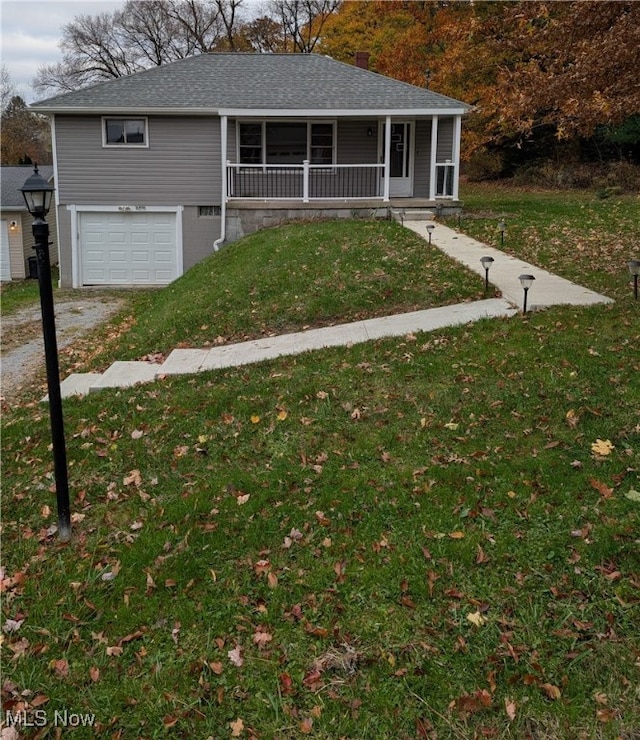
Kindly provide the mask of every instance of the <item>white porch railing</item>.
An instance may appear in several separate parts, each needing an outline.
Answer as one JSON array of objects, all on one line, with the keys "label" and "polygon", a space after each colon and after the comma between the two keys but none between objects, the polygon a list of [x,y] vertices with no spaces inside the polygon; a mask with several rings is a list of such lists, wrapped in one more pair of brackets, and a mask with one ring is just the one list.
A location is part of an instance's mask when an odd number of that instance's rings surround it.
[{"label": "white porch railing", "polygon": [[228,162],[226,169],[227,177],[226,188],[227,198],[236,198],[262,200],[301,200],[306,203],[315,200],[332,200],[383,199],[384,164],[316,165],[306,161],[301,165],[241,164]]},{"label": "white porch railing", "polygon": [[449,160],[444,163],[436,163],[435,168],[436,181],[435,182],[435,194],[436,198],[454,198],[455,176],[455,171],[456,165]]}]

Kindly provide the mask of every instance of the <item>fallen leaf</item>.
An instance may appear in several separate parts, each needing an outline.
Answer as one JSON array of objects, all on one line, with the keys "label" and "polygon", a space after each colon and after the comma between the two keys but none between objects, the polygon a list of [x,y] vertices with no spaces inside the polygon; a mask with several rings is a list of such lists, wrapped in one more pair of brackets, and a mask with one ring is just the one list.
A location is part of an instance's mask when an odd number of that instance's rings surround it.
[{"label": "fallen leaf", "polygon": [[277,418],[279,421],[283,421],[287,419],[288,417],[288,413],[284,410],[282,410],[278,413]]},{"label": "fallen leaf", "polygon": [[561,692],[559,687],[549,683],[543,683],[540,687],[546,694],[551,700],[558,700],[561,696]]},{"label": "fallen leaf", "polygon": [[597,456],[606,456],[610,454],[615,447],[609,440],[604,440],[597,438],[596,442],[592,443],[591,448],[592,452]]},{"label": "fallen leaf", "polygon": [[589,482],[594,489],[599,492],[602,497],[606,499],[613,497],[613,489],[609,487],[604,483],[597,480],[592,477]]},{"label": "fallen leaf", "polygon": [[313,719],[310,717],[303,719],[300,723],[300,731],[304,734],[310,734],[313,730]]},{"label": "fallen leaf", "polygon": [[136,486],[140,486],[142,482],[141,474],[139,470],[136,469],[131,471],[128,475],[124,477],[123,481],[123,485],[130,485],[134,484]]},{"label": "fallen leaf", "polygon": [[288,673],[282,673],[279,677],[280,689],[283,694],[288,695],[295,693],[295,690],[293,685],[293,681],[291,677]]},{"label": "fallen leaf", "polygon": [[467,614],[466,619],[477,627],[480,627],[487,622],[486,618],[482,616],[479,610],[475,612]]},{"label": "fallen leaf", "polygon": [[508,719],[511,721],[515,720],[517,707],[515,701],[514,701],[506,697],[504,701],[505,705],[505,709]]},{"label": "fallen leaf", "polygon": [[243,666],[244,660],[241,653],[241,646],[237,645],[233,650],[229,650],[227,654],[230,661],[234,666],[239,667]]},{"label": "fallen leaf", "polygon": [[230,722],[231,734],[232,737],[240,737],[244,730],[244,721],[239,717],[236,721]]},{"label": "fallen leaf", "polygon": [[465,536],[464,532],[460,531],[455,531],[451,533],[448,534],[449,538],[456,540],[464,538]]},{"label": "fallen leaf", "polygon": [[239,505],[243,505],[247,503],[248,502],[250,498],[250,494],[243,494],[238,496],[237,497],[237,504]]},{"label": "fallen leaf", "polygon": [[571,409],[566,413],[565,418],[567,422],[570,427],[575,428],[579,422],[579,418],[573,409]]},{"label": "fallen leaf", "polygon": [[251,423],[256,424],[258,424],[260,421],[260,416],[254,414],[250,417]]},{"label": "fallen leaf", "polygon": [[637,491],[633,489],[630,489],[625,495],[626,498],[637,503],[640,503],[640,492]]},{"label": "fallen leaf", "polygon": [[2,630],[5,634],[9,634],[18,631],[22,625],[25,619],[15,620],[11,619],[7,619],[3,626]]},{"label": "fallen leaf", "polygon": [[57,660],[54,660],[50,665],[55,672],[57,677],[63,678],[67,677],[69,672],[69,665],[67,659],[61,659]]},{"label": "fallen leaf", "polygon": [[98,667],[94,666],[92,666],[89,670],[89,674],[91,678],[91,679],[94,683],[99,681],[100,679],[100,671]]},{"label": "fallen leaf", "polygon": [[603,723],[607,723],[611,721],[616,718],[616,709],[598,709],[596,712],[596,716],[599,722]]},{"label": "fallen leaf", "polygon": [[272,641],[273,637],[264,627],[259,627],[256,631],[253,636],[253,642],[257,645],[259,649],[264,649],[268,643]]}]

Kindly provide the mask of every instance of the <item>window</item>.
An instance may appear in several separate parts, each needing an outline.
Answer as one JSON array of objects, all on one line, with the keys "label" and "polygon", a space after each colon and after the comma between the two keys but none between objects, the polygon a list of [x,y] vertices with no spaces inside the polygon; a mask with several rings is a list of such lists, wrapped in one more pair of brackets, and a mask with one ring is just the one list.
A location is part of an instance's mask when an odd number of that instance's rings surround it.
[{"label": "window", "polygon": [[220,206],[208,205],[210,206],[198,206],[198,218],[212,218],[215,216],[221,216],[221,210]]},{"label": "window", "polygon": [[148,145],[147,138],[147,120],[143,118],[137,119],[111,118],[103,118],[103,134],[105,146],[132,146],[145,147]]},{"label": "window", "polygon": [[238,122],[238,133],[239,162],[243,164],[302,164],[305,159],[312,164],[332,165],[334,161],[335,143],[335,124],[330,122],[278,121],[266,122]]}]

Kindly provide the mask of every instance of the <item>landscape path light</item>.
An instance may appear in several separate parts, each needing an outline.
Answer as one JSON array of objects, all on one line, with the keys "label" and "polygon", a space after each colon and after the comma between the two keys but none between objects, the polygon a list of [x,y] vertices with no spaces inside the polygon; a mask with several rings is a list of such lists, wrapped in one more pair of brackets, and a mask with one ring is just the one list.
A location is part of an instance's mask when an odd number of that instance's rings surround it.
[{"label": "landscape path light", "polygon": [[501,246],[505,245],[504,244],[504,235],[506,228],[506,224],[502,219],[498,224],[498,231],[500,232],[501,236]]},{"label": "landscape path light", "polygon": [[535,279],[534,275],[526,274],[520,274],[519,279],[524,291],[523,314],[526,314],[527,310],[527,301],[528,291],[532,284]]},{"label": "landscape path light", "polygon": [[66,450],[60,385],[58,356],[49,250],[49,226],[45,218],[50,209],[54,187],[39,174],[37,164],[34,164],[34,173],[27,178],[21,189],[28,211],[34,219],[32,230],[35,242],[43,331],[51,427],[58,520],[58,535],[61,541],[68,541],[71,536],[70,507]]},{"label": "landscape path light", "polygon": [[435,225],[429,223],[426,227],[428,233],[429,241],[429,245],[431,245],[432,241],[432,234],[435,228]]},{"label": "landscape path light", "polygon": [[489,292],[488,291],[489,283],[489,271],[494,261],[494,258],[487,256],[483,256],[480,260],[485,271],[485,293]]},{"label": "landscape path light", "polygon": [[628,268],[630,273],[633,277],[634,287],[634,296],[637,301],[638,297],[638,280],[640,273],[640,260],[632,260],[628,262]]}]

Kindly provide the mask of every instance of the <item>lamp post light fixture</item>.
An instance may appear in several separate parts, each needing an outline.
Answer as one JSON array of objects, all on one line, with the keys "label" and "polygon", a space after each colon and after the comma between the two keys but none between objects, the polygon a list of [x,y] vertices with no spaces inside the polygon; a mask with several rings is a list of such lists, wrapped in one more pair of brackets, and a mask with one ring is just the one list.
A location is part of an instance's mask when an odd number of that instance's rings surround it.
[{"label": "lamp post light fixture", "polygon": [[28,211],[35,219],[32,225],[32,231],[35,242],[43,331],[49,402],[58,520],[58,535],[61,541],[68,541],[71,535],[70,508],[67,463],[59,372],[59,368],[49,250],[49,226],[45,219],[50,208],[54,189],[39,173],[35,163],[33,174],[29,176],[21,189]]},{"label": "lamp post light fixture", "polygon": [[534,275],[527,274],[523,274],[518,276],[524,291],[523,314],[527,313],[527,301],[528,291],[532,284],[535,279]]},{"label": "lamp post light fixture", "polygon": [[501,246],[505,245],[504,244],[504,233],[506,229],[506,224],[502,219],[498,224],[498,231],[500,232],[501,236]]},{"label": "lamp post light fixture", "polygon": [[634,287],[634,296],[637,301],[638,297],[638,280],[640,273],[640,260],[632,260],[628,262],[628,268],[630,273],[633,277]]},{"label": "lamp post light fixture", "polygon": [[435,225],[429,223],[426,227],[428,233],[429,241],[429,245],[431,245],[432,241],[432,234],[435,228]]},{"label": "lamp post light fixture", "polygon": [[489,271],[494,261],[494,258],[487,256],[483,256],[480,261],[485,271],[485,295],[488,291],[489,283]]}]

